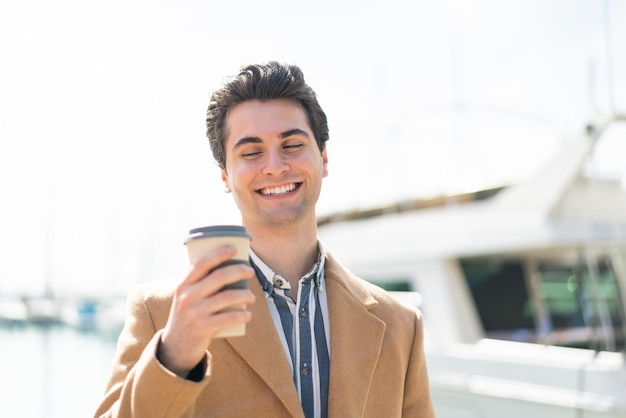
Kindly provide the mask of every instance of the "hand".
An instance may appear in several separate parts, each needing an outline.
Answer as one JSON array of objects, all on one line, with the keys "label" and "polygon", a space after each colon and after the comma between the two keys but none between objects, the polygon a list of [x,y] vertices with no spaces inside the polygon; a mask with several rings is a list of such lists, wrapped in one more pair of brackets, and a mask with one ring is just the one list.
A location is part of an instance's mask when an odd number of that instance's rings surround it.
[{"label": "hand", "polygon": [[214,250],[193,265],[187,277],[180,283],[175,292],[168,320],[162,335],[158,355],[159,359],[164,366],[181,377],[185,377],[202,359],[214,335],[224,328],[251,321],[251,313],[247,310],[234,310],[224,311],[224,309],[237,305],[253,303],[255,298],[250,290],[245,289],[218,291],[224,286],[241,280],[253,278],[255,274],[253,268],[244,264],[235,264],[215,269],[219,264],[234,257],[237,250],[231,246],[224,246]]}]

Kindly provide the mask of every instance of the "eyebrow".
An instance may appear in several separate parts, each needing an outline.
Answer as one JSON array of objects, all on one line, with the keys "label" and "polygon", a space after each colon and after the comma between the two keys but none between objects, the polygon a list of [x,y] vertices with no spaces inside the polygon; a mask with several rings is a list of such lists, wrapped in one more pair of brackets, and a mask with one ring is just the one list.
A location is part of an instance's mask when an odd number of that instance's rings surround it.
[{"label": "eyebrow", "polygon": [[309,138],[309,134],[305,131],[301,129],[297,128],[295,128],[284,132],[280,134],[280,138],[282,139],[287,138],[291,136],[301,135],[306,137]]},{"label": "eyebrow", "polygon": [[[292,136],[301,135],[310,138],[310,136],[307,132],[303,130],[298,128],[294,128],[283,132],[279,134],[280,139],[284,139]],[[233,149],[236,149],[246,144],[253,143],[262,143],[261,138],[257,137],[242,137],[234,144]]]}]

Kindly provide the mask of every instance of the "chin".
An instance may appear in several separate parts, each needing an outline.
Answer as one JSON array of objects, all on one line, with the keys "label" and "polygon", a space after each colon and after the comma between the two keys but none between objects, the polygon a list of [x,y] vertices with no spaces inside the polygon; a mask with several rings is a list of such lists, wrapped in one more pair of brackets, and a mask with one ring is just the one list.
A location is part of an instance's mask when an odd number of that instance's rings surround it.
[{"label": "chin", "polygon": [[266,214],[265,216],[262,216],[266,224],[275,225],[287,225],[299,222],[306,218],[305,214],[299,211],[282,211],[279,213]]}]

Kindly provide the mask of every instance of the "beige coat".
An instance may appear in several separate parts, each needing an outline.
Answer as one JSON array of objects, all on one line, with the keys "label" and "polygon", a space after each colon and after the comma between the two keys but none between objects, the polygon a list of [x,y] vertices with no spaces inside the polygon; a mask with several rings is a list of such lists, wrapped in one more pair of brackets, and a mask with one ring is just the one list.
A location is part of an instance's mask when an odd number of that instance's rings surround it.
[{"label": "beige coat", "polygon": [[[245,336],[213,340],[208,351],[205,376],[199,383],[180,378],[160,365],[155,356],[159,336],[168,319],[174,282],[155,282],[143,284],[129,294],[127,322],[121,335],[106,395],[96,413],[95,417],[143,417],[147,418],[176,417],[304,417],[286,358],[258,281],[250,280],[250,287],[258,300],[250,307],[252,318]],[[356,417],[386,418],[391,417],[434,417],[423,348],[422,317],[418,311],[400,305],[382,290],[354,276],[326,253],[326,276],[330,329],[329,417],[347,418]]]}]

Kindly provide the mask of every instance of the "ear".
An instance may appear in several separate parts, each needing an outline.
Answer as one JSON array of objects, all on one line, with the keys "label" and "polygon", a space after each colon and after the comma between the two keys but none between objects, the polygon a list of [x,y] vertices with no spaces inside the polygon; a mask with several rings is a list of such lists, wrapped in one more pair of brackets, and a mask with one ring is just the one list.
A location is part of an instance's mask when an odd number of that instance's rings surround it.
[{"label": "ear", "polygon": [[325,177],[328,175],[328,171],[327,167],[328,163],[327,151],[326,148],[321,152],[323,167],[323,177]]},{"label": "ear", "polygon": [[221,177],[224,184],[225,189],[225,193],[230,193],[231,191],[230,186],[229,188],[228,174],[227,174],[225,169],[221,169]]}]

